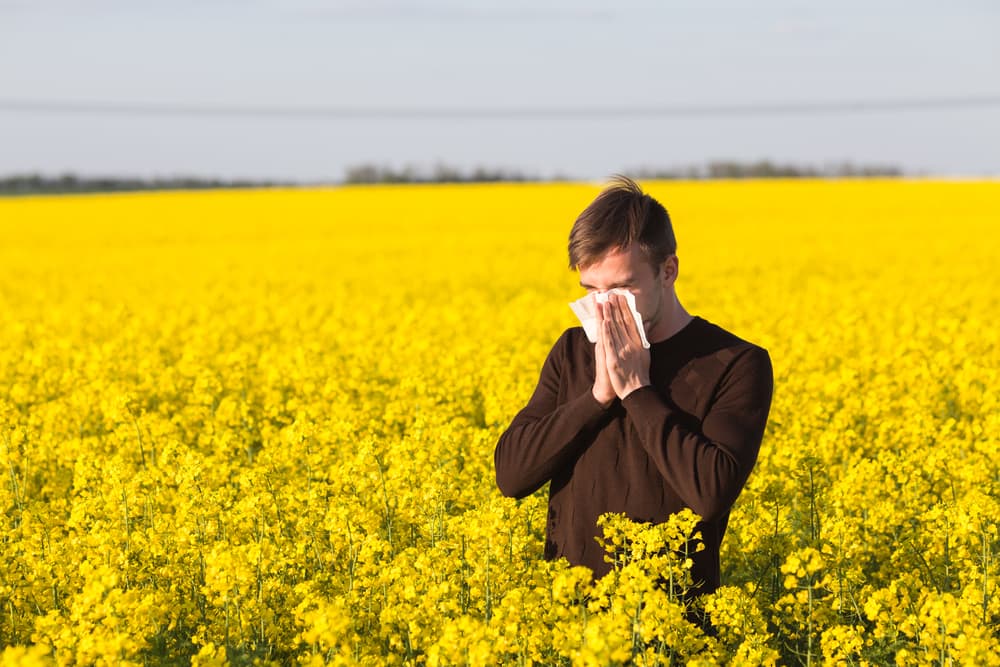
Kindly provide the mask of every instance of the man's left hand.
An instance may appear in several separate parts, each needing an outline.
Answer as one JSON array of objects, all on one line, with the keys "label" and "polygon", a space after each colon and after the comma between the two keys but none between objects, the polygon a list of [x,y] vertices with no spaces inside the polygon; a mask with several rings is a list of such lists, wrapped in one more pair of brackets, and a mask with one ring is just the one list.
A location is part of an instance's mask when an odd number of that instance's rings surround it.
[{"label": "man's left hand", "polygon": [[598,309],[599,322],[602,329],[602,339],[604,347],[604,355],[612,386],[620,399],[624,399],[629,393],[643,386],[651,384],[649,378],[650,355],[648,350],[643,347],[636,323],[625,299],[621,295],[612,293],[606,304],[599,304]]}]

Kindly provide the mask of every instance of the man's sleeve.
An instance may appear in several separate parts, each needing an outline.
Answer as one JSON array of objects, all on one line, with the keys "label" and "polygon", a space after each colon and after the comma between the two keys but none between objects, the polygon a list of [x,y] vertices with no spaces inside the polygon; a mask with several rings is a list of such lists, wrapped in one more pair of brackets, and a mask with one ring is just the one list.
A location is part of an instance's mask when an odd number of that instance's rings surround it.
[{"label": "man's sleeve", "polygon": [[529,402],[514,418],[511,424],[499,438],[494,454],[497,484],[503,495],[520,498],[530,495],[553,477],[561,467],[570,463],[586,439],[585,435],[594,431],[607,411],[593,396],[590,385],[581,393],[562,404],[558,404],[560,381],[564,365],[567,361],[566,348],[570,332],[568,328],[550,350],[544,363],[537,386]]},{"label": "man's sleeve", "polygon": [[756,462],[770,407],[773,389],[773,370],[767,350],[752,346],[738,355],[720,381],[710,407],[699,429],[692,428],[689,421],[681,418],[664,400],[656,388],[648,385],[629,393],[622,402],[638,432],[643,446],[661,474],[684,502],[705,520],[713,520],[728,511],[739,494]]}]

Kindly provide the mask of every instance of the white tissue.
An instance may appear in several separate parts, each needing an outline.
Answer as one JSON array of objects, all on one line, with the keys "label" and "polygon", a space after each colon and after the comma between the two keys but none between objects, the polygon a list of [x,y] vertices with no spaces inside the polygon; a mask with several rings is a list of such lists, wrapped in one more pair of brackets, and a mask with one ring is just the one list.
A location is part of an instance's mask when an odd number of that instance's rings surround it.
[{"label": "white tissue", "polygon": [[597,292],[586,295],[569,304],[570,307],[579,319],[590,342],[596,343],[598,322],[595,302],[606,303],[610,293],[622,294],[625,298],[635,321],[644,348],[648,349],[650,345],[646,338],[641,316],[635,305],[635,297],[630,291],[620,288],[615,288],[606,292]]}]

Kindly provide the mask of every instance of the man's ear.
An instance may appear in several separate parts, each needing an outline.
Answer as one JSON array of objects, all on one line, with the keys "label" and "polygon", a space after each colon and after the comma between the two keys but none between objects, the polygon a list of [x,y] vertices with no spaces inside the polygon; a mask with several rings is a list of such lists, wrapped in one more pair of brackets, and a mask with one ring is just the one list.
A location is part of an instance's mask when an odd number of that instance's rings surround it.
[{"label": "man's ear", "polygon": [[679,262],[677,257],[675,254],[667,257],[662,265],[662,278],[665,283],[669,284],[675,281],[677,277],[679,268]]}]

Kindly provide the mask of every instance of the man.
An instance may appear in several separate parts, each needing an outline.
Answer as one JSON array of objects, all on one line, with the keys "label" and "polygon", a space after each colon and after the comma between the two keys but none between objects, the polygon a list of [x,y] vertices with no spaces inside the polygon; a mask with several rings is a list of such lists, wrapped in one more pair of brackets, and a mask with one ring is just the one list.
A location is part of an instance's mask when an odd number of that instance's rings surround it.
[{"label": "man", "polygon": [[698,526],[706,548],[693,555],[694,593],[707,593],[719,587],[719,551],[731,508],[755,464],[770,407],[773,385],[772,367],[767,351],[684,309],[675,292],[679,264],[671,222],[665,208],[628,178],[617,176],[576,219],[569,237],[570,270],[579,269],[580,284],[591,293],[623,288],[633,293],[650,348],[645,350],[624,296],[611,292],[606,304],[596,303],[599,324],[596,344],[589,342],[582,326],[566,329],[546,357],[534,395],[501,436],[495,450],[496,482],[504,495],[522,498],[550,482],[545,558],[566,557],[571,564],[588,566],[598,578],[611,570],[597,541],[597,516],[607,512],[624,513],[635,521],[660,522],[687,506],[703,518]]}]

